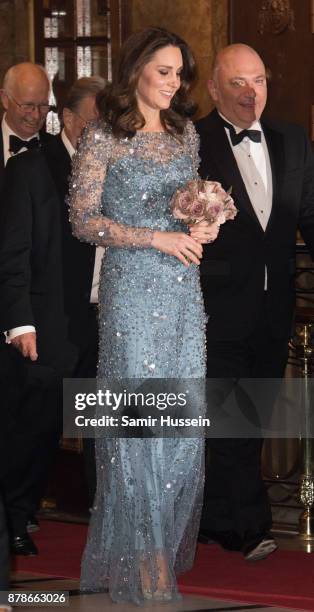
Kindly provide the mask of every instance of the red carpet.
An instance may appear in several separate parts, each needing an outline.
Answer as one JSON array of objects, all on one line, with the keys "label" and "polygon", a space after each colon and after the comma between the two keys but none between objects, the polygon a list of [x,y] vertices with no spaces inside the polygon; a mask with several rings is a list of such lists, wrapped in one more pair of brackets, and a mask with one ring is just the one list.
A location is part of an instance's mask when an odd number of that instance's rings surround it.
[{"label": "red carpet", "polygon": [[40,531],[31,535],[37,546],[40,554],[34,557],[29,557],[15,556],[12,570],[17,571],[28,571],[32,573],[50,575],[75,579],[78,579],[80,575],[80,562],[85,542],[87,530],[87,526],[80,524],[57,522],[45,520],[40,520]]},{"label": "red carpet", "polygon": [[[207,596],[214,598],[232,600],[256,604],[272,605],[314,612],[314,556],[303,552],[285,551],[277,551],[266,560],[251,564],[245,561],[239,554],[223,552],[218,546],[207,546],[199,545],[195,565],[192,571],[184,575],[180,580],[180,590],[184,593]],[[15,558],[13,570],[18,571],[27,571],[33,573],[78,579],[80,571],[80,560],[86,536],[86,526],[47,521],[41,521],[41,530],[33,535],[41,554],[37,557]]]}]

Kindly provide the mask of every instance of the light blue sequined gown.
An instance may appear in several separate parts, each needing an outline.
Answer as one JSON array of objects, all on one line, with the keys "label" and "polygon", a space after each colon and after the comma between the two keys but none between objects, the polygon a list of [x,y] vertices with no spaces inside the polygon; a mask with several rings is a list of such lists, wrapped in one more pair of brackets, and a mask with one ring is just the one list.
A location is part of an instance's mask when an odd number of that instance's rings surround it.
[{"label": "light blue sequined gown", "polygon": [[[166,133],[137,133],[133,139],[114,139],[109,128],[101,124],[91,127],[85,135],[74,165],[71,201],[71,219],[75,234],[81,239],[108,246],[101,271],[99,326],[100,339],[99,376],[107,378],[199,378],[205,376],[205,318],[199,280],[199,271],[196,266],[184,267],[177,258],[162,253],[150,247],[151,232],[146,230],[187,231],[171,215],[169,204],[174,191],[196,175],[197,157],[197,140],[192,124],[188,123],[181,142]],[[162,597],[158,583],[161,574],[167,574],[166,598],[175,599],[177,595],[175,575],[190,568],[194,558],[202,499],[203,477],[203,440],[199,438],[127,439],[100,439],[96,441],[97,469],[97,490],[82,567],[81,585],[83,589],[97,590],[107,588],[115,601],[143,602],[142,583],[150,582],[153,600]]]}]

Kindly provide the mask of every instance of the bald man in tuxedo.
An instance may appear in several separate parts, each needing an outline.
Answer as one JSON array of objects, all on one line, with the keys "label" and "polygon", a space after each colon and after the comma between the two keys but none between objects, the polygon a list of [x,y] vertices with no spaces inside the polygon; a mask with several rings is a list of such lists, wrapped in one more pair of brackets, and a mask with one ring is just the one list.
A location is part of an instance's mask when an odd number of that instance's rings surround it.
[{"label": "bald man in tuxedo", "polygon": [[4,113],[1,124],[0,137],[0,190],[4,176],[4,169],[8,160],[13,156],[28,149],[35,148],[52,139],[51,135],[43,131],[44,126],[49,108],[49,102],[50,84],[48,76],[45,70],[42,66],[28,62],[11,66],[5,75],[0,93]]},{"label": "bald man in tuxedo", "polygon": [[[54,139],[52,135],[44,133],[43,129],[49,108],[50,82],[44,67],[28,62],[11,66],[5,75],[0,95],[4,113],[1,124],[0,137],[0,186],[2,194],[0,212],[2,223],[1,231],[3,231],[6,202],[6,196],[3,190],[5,181],[5,168],[10,160],[26,151],[39,149],[45,143]],[[2,302],[13,322],[0,328],[7,332],[10,345],[3,348],[2,359],[10,364],[11,373],[16,367],[16,386],[21,385],[18,370],[25,368],[25,377],[28,381],[25,387],[21,403],[22,414],[29,416],[31,422],[41,417],[43,388],[53,374],[46,367],[34,369],[32,364],[36,361],[35,330],[33,325],[22,317],[14,318],[16,303],[7,304],[7,297],[3,296]],[[31,510],[31,490],[36,478],[35,456],[32,469],[30,454],[26,454],[29,460],[22,460],[21,448],[16,449],[21,458],[20,473],[17,465],[14,472],[6,473],[6,481],[3,488],[11,532],[13,551],[28,554],[36,554],[36,549],[27,533],[27,524],[32,517],[28,515]],[[25,429],[25,443],[31,454],[31,437]],[[20,355],[28,358],[18,360]],[[14,428],[11,433],[15,435]]]},{"label": "bald man in tuxedo", "polygon": [[[195,124],[200,137],[200,177],[220,181],[226,190],[232,187],[232,193],[238,213],[234,221],[222,225],[217,240],[205,246],[200,269],[206,311],[208,316],[207,334],[208,378],[221,380],[220,396],[239,379],[255,379],[260,398],[265,391],[268,379],[279,379],[283,376],[288,356],[288,342],[291,334],[295,295],[294,281],[296,232],[298,226],[313,258],[314,255],[314,191],[313,158],[309,141],[303,129],[298,126],[265,118],[263,114],[267,98],[267,81],[264,63],[254,49],[242,44],[235,44],[222,49],[217,56],[208,86],[216,109]],[[272,524],[271,510],[261,471],[262,438],[229,437],[227,431],[226,438],[208,439],[209,452],[201,530],[202,541],[217,541],[223,548],[242,551],[246,560],[253,561],[265,558],[278,547],[270,531]],[[271,389],[272,400],[265,395],[261,416],[267,424],[275,396]],[[223,410],[218,403],[214,408],[217,415]]]}]

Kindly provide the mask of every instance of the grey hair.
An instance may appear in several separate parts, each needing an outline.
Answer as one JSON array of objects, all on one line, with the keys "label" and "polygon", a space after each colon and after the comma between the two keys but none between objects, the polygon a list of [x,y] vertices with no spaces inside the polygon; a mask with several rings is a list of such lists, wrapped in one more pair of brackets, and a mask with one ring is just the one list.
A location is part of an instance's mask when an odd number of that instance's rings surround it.
[{"label": "grey hair", "polygon": [[87,97],[92,96],[96,96],[99,92],[103,90],[106,84],[105,79],[100,76],[93,76],[89,77],[82,77],[76,80],[70,89],[62,106],[62,110],[66,108],[72,111],[76,111],[81,101]]}]

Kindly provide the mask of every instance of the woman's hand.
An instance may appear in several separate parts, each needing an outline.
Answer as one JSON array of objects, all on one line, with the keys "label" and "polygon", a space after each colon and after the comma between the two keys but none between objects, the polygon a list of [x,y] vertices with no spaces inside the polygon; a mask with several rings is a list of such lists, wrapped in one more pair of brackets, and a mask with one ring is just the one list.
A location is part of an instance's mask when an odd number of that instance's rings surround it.
[{"label": "woman's hand", "polygon": [[187,268],[192,263],[199,265],[203,250],[201,244],[189,235],[182,232],[169,232],[155,231],[153,235],[151,246],[162,252],[177,257]]},{"label": "woman's hand", "polygon": [[204,220],[197,223],[189,226],[190,230],[190,236],[196,241],[201,244],[211,243],[216,239],[219,233],[220,225],[215,222],[211,224]]}]

